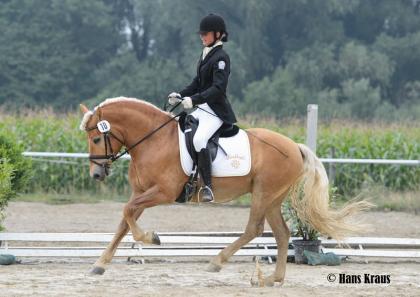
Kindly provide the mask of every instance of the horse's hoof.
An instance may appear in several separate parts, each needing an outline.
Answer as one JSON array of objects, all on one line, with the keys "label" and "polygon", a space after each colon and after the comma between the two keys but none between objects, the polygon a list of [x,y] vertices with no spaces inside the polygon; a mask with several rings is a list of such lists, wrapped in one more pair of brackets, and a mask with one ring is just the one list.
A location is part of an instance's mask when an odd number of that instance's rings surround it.
[{"label": "horse's hoof", "polygon": [[277,279],[272,275],[267,277],[262,281],[264,282],[261,282],[260,286],[271,287],[275,286],[275,283],[279,283],[279,286],[282,286],[284,281],[284,279],[283,278],[279,279],[277,277]]},{"label": "horse's hoof", "polygon": [[257,278],[259,279],[254,280],[256,279],[251,278],[250,282],[252,287],[273,287],[275,283],[273,279],[274,278],[268,277],[264,279]]},{"label": "horse's hoof", "polygon": [[213,263],[210,263],[206,269],[207,272],[218,272],[223,268],[221,267],[223,266],[219,265]]},{"label": "horse's hoof", "polygon": [[91,275],[103,275],[105,271],[105,269],[101,267],[97,266],[95,266],[90,272]]},{"label": "horse's hoof", "polygon": [[275,282],[274,283],[274,279],[272,277],[268,277],[264,279],[264,286],[269,287],[273,287]]},{"label": "horse's hoof", "polygon": [[153,232],[152,235],[152,244],[159,245],[161,245],[161,242],[159,237],[157,233]]}]

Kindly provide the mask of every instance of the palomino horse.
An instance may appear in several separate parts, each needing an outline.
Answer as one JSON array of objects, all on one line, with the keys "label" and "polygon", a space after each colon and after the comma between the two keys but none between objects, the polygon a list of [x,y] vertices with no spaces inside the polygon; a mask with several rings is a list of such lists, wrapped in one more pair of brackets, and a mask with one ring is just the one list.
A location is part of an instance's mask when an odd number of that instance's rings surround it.
[{"label": "palomino horse", "polygon": [[[252,193],[251,207],[249,218],[245,231],[238,239],[224,249],[210,261],[208,271],[218,272],[228,259],[243,246],[263,232],[265,219],[267,219],[277,243],[278,255],[274,273],[263,280],[265,285],[273,285],[275,281],[282,283],[284,279],[290,233],[281,213],[281,205],[287,195],[291,193],[292,204],[301,219],[322,233],[340,240],[346,233],[359,231],[361,226],[344,221],[348,216],[365,208],[367,203],[361,202],[349,204],[339,211],[330,210],[328,206],[328,179],[323,165],[311,150],[304,145],[296,143],[284,136],[266,129],[254,128],[246,130],[250,142],[252,163],[250,172],[246,176],[213,178],[214,193],[216,202],[226,202],[247,193]],[[135,223],[145,209],[156,205],[173,203],[181,192],[188,178],[182,170],[180,160],[177,121],[170,121],[171,114],[163,111],[151,104],[141,100],[122,97],[104,100],[92,113],[82,104],[81,109],[84,115],[80,128],[87,132],[91,160],[90,167],[90,175],[97,180],[103,180],[108,174],[108,168],[115,155],[123,146],[130,147],[163,123],[169,123],[130,150],[129,182],[132,190],[131,196],[123,211],[123,217],[113,238],[99,259],[95,263],[91,273],[102,274],[105,270],[106,264],[110,262],[121,240],[130,229],[134,240],[150,244],[161,244],[156,232],[145,232]],[[96,128],[98,121],[107,120],[111,126],[110,134],[103,134]],[[298,198],[299,184],[304,181],[304,198]],[[195,195],[193,202],[199,200]]]}]

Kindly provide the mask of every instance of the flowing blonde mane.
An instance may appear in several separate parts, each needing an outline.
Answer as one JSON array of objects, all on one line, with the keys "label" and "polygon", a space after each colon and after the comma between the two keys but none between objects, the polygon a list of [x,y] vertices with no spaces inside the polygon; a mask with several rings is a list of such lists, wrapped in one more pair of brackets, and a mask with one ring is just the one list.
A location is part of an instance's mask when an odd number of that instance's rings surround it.
[{"label": "flowing blonde mane", "polygon": [[116,103],[129,102],[130,102],[142,105],[143,107],[145,106],[152,109],[152,110],[161,112],[170,116],[172,115],[171,113],[163,111],[154,105],[146,101],[140,99],[123,97],[117,97],[113,98],[109,98],[100,103],[99,105],[95,107],[93,111],[89,111],[85,113],[82,119],[81,123],[79,127],[81,131],[86,131],[86,128],[87,124],[94,113],[98,107],[101,108],[108,105]]}]

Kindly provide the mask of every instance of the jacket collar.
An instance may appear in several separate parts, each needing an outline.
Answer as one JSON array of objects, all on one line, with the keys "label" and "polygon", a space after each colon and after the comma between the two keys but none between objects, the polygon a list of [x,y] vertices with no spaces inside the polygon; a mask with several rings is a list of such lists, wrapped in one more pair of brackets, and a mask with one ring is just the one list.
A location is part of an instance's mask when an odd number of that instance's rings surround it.
[{"label": "jacket collar", "polygon": [[224,45],[223,44],[220,40],[216,42],[213,46],[209,47],[204,47],[203,49],[202,56],[202,60],[204,60],[208,53],[214,49],[216,47],[220,45]]},{"label": "jacket collar", "polygon": [[203,61],[202,56],[200,56],[199,65],[200,66],[206,63],[214,53],[223,48],[223,44],[216,44],[207,54],[204,59]]}]

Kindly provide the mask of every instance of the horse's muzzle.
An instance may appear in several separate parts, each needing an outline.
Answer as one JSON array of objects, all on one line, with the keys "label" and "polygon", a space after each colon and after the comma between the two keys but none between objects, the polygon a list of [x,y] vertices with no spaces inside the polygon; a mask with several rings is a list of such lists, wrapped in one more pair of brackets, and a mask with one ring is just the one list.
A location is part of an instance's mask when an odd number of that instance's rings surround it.
[{"label": "horse's muzzle", "polygon": [[107,175],[108,177],[109,171],[109,169],[107,165],[101,166],[95,164],[91,172],[91,177],[95,179],[95,180],[102,181],[104,180]]}]

